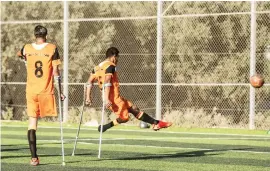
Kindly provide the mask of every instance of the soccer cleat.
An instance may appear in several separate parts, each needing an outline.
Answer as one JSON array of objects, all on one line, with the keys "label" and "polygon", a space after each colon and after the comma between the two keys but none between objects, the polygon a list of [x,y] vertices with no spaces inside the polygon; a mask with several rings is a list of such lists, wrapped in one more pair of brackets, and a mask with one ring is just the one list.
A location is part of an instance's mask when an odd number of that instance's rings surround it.
[{"label": "soccer cleat", "polygon": [[32,158],[30,162],[30,165],[35,166],[39,165],[39,158]]},{"label": "soccer cleat", "polygon": [[153,126],[153,130],[157,131],[158,130],[163,128],[167,128],[171,126],[173,124],[170,122],[159,121],[159,123],[154,125]]}]

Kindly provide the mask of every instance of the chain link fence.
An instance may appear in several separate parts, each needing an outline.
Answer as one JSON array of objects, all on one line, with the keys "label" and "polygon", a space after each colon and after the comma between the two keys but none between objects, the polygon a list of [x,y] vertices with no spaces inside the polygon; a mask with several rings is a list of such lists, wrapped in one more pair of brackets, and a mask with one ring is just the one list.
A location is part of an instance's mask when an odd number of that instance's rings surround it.
[{"label": "chain link fence", "polygon": [[[250,25],[251,15],[250,11],[251,7],[250,2],[243,1],[235,2],[173,2],[165,1],[163,5],[162,30],[162,118],[168,121],[173,121],[177,126],[190,127],[249,128],[250,102],[250,87],[249,83],[250,69],[250,40],[251,32]],[[69,13],[68,26],[68,52],[69,110],[68,117],[70,122],[78,122],[79,111],[83,101],[83,85],[87,80],[93,67],[103,60],[106,49],[112,45],[120,49],[120,60],[117,68],[121,85],[121,94],[135,104],[144,111],[155,117],[156,103],[157,17],[157,2],[68,2]],[[63,54],[63,2],[1,2],[1,72],[1,109],[2,119],[22,120],[26,114],[25,88],[26,72],[24,64],[14,55],[26,43],[34,42],[33,29],[37,24],[41,24],[48,28],[49,34],[48,41],[57,44],[60,54]],[[267,84],[270,78],[269,69],[269,62],[265,58],[265,47],[270,44],[270,2],[256,2],[256,20],[257,24],[256,35],[256,72],[263,75]],[[255,110],[255,129],[269,129],[270,125],[269,85],[265,84],[262,88],[256,89]],[[94,88],[94,102],[91,108],[86,108],[84,122],[99,118],[102,103],[99,90]],[[108,118],[113,116],[108,113]],[[133,119],[130,123],[136,123]]]}]

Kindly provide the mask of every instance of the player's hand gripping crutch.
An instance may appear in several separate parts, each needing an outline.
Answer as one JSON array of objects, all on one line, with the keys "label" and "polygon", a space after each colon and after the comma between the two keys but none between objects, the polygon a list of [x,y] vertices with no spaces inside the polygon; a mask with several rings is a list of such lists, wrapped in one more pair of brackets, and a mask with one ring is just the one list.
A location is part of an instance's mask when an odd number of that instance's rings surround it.
[{"label": "player's hand gripping crutch", "polygon": [[99,144],[99,148],[98,157],[100,160],[101,156],[101,148],[102,140],[103,126],[104,119],[105,107],[106,104],[105,99],[105,88],[103,84],[102,91],[102,103],[103,101],[102,109],[101,124],[100,122],[101,127],[100,131]]},{"label": "player's hand gripping crutch", "polygon": [[62,106],[62,102],[65,98],[66,97],[62,95],[61,86],[60,76],[55,76],[55,80],[57,84],[56,88],[57,88],[58,95],[59,105],[59,110],[60,130],[61,137],[62,153],[62,163],[63,167],[65,165],[64,152],[63,131],[63,125],[62,127],[63,117]]},{"label": "player's hand gripping crutch", "polygon": [[83,101],[82,108],[80,112],[80,119],[79,126],[77,131],[76,138],[74,144],[73,153],[72,151],[72,156],[76,155],[75,154],[76,146],[77,146],[77,142],[79,135],[81,125],[83,117],[83,113],[85,105],[85,103],[86,97],[85,99],[86,93],[86,86],[84,83],[84,90]]}]

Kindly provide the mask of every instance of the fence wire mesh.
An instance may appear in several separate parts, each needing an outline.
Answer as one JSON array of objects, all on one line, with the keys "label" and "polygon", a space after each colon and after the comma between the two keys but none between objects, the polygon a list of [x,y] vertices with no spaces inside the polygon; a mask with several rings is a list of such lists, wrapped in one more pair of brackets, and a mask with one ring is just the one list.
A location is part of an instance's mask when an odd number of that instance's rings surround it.
[{"label": "fence wire mesh", "polygon": [[[162,36],[162,116],[165,120],[172,121],[177,125],[187,127],[214,127],[247,128],[249,124],[250,102],[249,87],[250,63],[250,22],[251,18],[250,7],[250,2],[173,2],[165,1],[163,5]],[[68,4],[69,9],[68,30],[69,46],[68,53],[69,109],[68,118],[69,122],[78,122],[78,116],[83,100],[83,85],[87,80],[93,67],[103,60],[106,49],[111,46],[119,47],[120,53],[120,59],[117,69],[119,74],[121,94],[135,104],[144,111],[155,117],[156,104],[157,20],[157,2],[70,2]],[[17,52],[23,45],[34,41],[33,30],[37,24],[41,24],[48,28],[48,41],[54,43],[58,46],[60,54],[63,54],[63,2],[1,2],[1,90],[1,118],[18,120],[27,119],[26,114],[25,88],[26,72],[24,63],[15,57]],[[265,48],[269,45],[270,29],[270,2],[257,2],[256,55],[256,72],[263,75],[266,83],[270,82],[269,62],[265,57]],[[255,123],[256,129],[268,129],[270,125],[269,85],[267,83],[264,87],[256,89],[255,110]],[[94,105],[85,109],[84,122],[99,118],[102,103],[99,90],[94,88]],[[109,112],[107,120],[115,116]],[[137,123],[133,119],[130,123]]]}]

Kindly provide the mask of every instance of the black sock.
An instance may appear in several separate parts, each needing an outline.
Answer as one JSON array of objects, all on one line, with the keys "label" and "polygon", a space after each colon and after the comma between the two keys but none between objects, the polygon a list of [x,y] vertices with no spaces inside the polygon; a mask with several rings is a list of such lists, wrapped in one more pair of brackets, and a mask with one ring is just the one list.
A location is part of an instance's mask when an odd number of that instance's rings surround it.
[{"label": "black sock", "polygon": [[28,130],[28,138],[29,146],[31,153],[32,158],[36,158],[38,157],[37,155],[36,140],[36,130],[32,129]]},{"label": "black sock", "polygon": [[159,122],[160,121],[156,120],[144,112],[140,118],[137,118],[140,120],[150,124],[158,124]]},{"label": "black sock", "polygon": [[[103,129],[102,132],[104,132],[108,129],[114,126],[113,120],[112,122],[111,122],[107,124],[103,125]],[[101,129],[101,125],[99,125],[98,130],[100,133]]]}]

